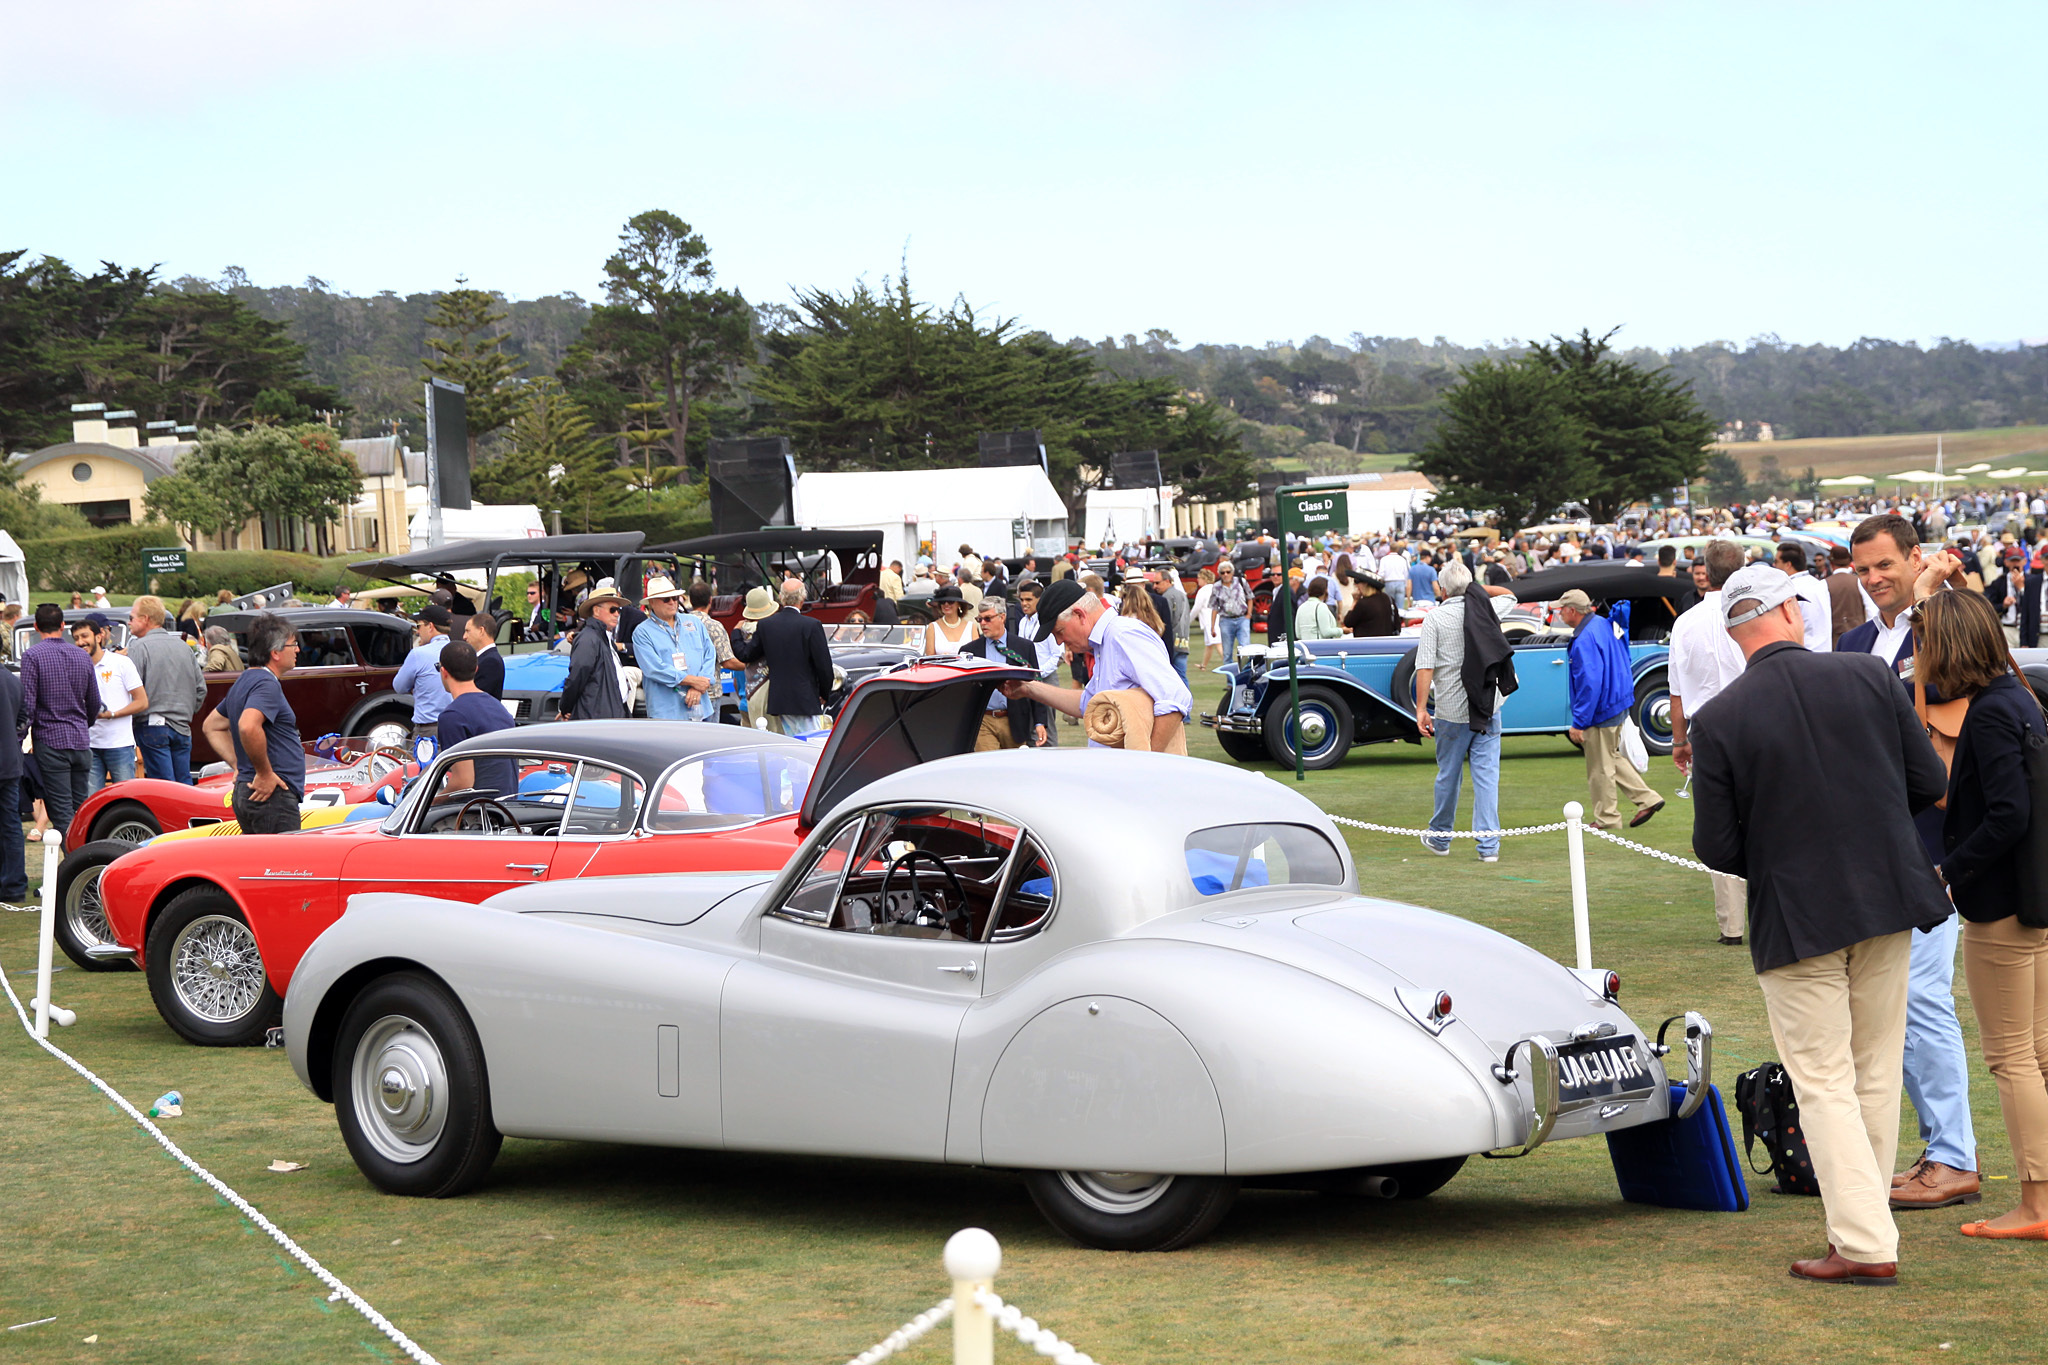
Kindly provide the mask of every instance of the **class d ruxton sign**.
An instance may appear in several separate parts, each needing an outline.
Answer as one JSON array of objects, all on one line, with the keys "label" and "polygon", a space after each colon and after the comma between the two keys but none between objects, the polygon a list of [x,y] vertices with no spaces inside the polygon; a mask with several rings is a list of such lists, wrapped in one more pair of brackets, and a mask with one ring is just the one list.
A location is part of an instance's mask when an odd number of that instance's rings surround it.
[{"label": "class d ruxton sign", "polygon": [[142,570],[145,575],[155,575],[185,572],[187,567],[186,549],[180,547],[165,548],[145,548],[141,549]]},{"label": "class d ruxton sign", "polygon": [[1315,534],[1331,531],[1348,534],[1350,526],[1348,490],[1324,488],[1283,488],[1276,493],[1282,533]]}]

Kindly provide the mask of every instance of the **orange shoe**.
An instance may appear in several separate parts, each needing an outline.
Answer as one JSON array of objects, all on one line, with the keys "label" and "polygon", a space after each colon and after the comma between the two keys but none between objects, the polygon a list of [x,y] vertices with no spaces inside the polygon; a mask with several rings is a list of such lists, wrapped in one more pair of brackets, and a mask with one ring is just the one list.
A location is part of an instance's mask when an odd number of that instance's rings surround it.
[{"label": "orange shoe", "polygon": [[2014,1228],[1998,1229],[1990,1227],[1988,1221],[1979,1221],[1962,1225],[1960,1230],[1964,1236],[1992,1239],[2035,1240],[2048,1241],[2048,1221]]}]

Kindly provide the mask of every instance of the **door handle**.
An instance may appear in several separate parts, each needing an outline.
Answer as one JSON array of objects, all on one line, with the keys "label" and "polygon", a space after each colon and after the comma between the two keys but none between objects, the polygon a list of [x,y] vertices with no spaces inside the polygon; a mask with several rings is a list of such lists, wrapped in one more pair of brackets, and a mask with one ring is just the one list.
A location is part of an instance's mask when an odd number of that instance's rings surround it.
[{"label": "door handle", "polygon": [[978,965],[973,960],[964,964],[938,967],[941,972],[961,974],[970,981],[978,975]]},{"label": "door handle", "polygon": [[537,877],[545,873],[548,868],[548,864],[517,864],[509,863],[505,865],[508,870],[527,870]]},{"label": "door handle", "polygon": [[1554,659],[1550,661],[1550,666],[1565,666],[1569,663],[1567,659]]}]

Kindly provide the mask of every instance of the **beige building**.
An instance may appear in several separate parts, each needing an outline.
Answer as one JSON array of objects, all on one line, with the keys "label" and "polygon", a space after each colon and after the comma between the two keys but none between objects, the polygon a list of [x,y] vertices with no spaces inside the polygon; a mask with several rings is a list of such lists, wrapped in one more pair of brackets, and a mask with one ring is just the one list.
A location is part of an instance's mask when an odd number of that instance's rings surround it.
[{"label": "beige building", "polygon": [[[40,488],[44,501],[75,507],[95,527],[133,524],[146,519],[142,495],[149,484],[174,472],[178,458],[193,448],[194,429],[160,421],[139,429],[134,411],[108,412],[104,404],[73,404],[73,440],[11,457],[22,483]],[[424,505],[425,482],[424,455],[405,449],[397,435],[341,441],[341,449],[353,459],[362,475],[360,496],[344,517],[326,528],[326,549],[333,554],[367,551],[402,553],[410,548],[408,529],[411,513]],[[240,533],[237,547],[314,552],[320,544],[319,530],[303,520],[253,519]],[[201,551],[224,548],[209,535],[187,547]]]}]

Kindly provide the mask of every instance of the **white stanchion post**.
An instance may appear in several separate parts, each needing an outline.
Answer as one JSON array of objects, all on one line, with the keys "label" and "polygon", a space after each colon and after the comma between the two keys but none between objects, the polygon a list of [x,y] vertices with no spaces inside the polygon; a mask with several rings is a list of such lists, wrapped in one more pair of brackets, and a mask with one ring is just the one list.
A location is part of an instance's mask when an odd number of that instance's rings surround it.
[{"label": "white stanchion post", "polygon": [[1589,913],[1585,871],[1583,809],[1581,803],[1574,801],[1565,804],[1562,811],[1565,817],[1577,967],[1582,970],[1590,970],[1592,966]]},{"label": "white stanchion post", "polygon": [[54,828],[43,834],[44,857],[41,892],[41,904],[35,1008],[35,1036],[41,1040],[48,1037],[51,1002],[57,870],[62,854],[62,835]]},{"label": "white stanchion post", "polygon": [[974,1300],[976,1292],[992,1289],[992,1280],[1001,1267],[1001,1251],[997,1239],[983,1229],[971,1228],[954,1233],[944,1248],[943,1263],[952,1284],[955,1365],[993,1365],[993,1318]]}]

